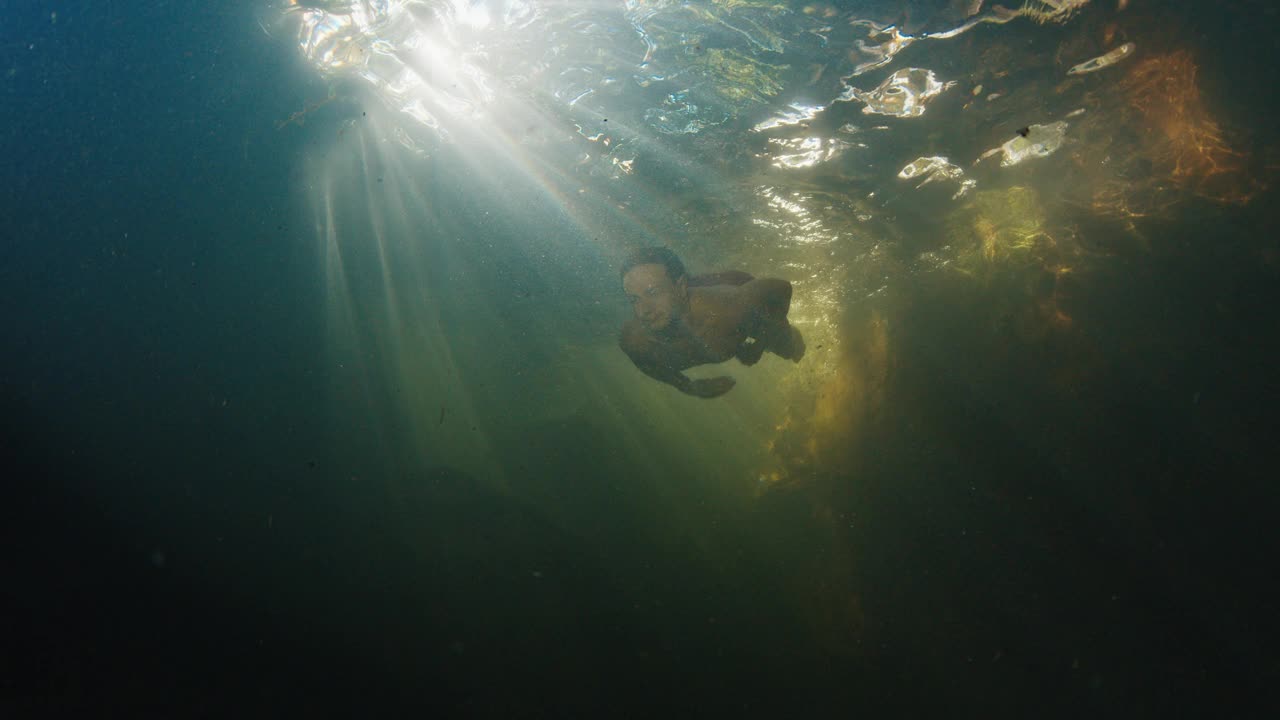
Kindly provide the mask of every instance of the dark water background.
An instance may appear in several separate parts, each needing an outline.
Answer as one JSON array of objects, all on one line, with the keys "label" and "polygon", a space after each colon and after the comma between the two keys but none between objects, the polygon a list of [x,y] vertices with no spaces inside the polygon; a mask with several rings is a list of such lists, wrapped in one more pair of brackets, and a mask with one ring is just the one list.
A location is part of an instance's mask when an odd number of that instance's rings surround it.
[{"label": "dark water background", "polygon": [[[1078,334],[1054,341],[1017,335],[1003,309],[1025,293],[1019,276],[977,287],[930,273],[901,273],[880,305],[849,304],[842,327],[875,310],[892,318],[894,358],[878,412],[857,429],[856,448],[797,488],[743,501],[706,480],[700,468],[734,462],[733,434],[667,438],[658,461],[640,463],[626,425],[670,421],[632,416],[610,426],[592,409],[541,418],[515,382],[478,410],[535,419],[492,425],[488,446],[506,484],[405,445],[415,420],[395,410],[400,375],[335,371],[324,260],[318,251],[308,166],[333,132],[279,132],[275,124],[327,92],[288,44],[264,42],[249,5],[0,2],[3,90],[0,280],[4,550],[0,707],[33,716],[113,704],[150,714],[343,714],[438,710],[488,716],[682,713],[1051,716],[1270,716],[1280,675],[1275,557],[1278,299],[1275,190],[1240,206],[1188,201],[1173,216],[1139,220],[1145,244],[1102,221],[1081,231],[1106,250],[1066,301]],[[1169,3],[1154,11],[1135,0],[1135,9],[1164,19],[1163,38],[1194,50],[1207,104],[1248,143],[1256,164],[1275,163],[1275,15],[1265,3]],[[514,243],[533,226],[547,228],[521,252],[546,248],[580,258],[551,277],[517,257],[498,274],[450,285],[444,270],[428,270],[444,299],[516,286],[545,304],[492,300],[506,325],[556,324],[575,294],[613,292],[610,258],[585,255],[564,219],[521,199],[518,183],[509,195],[433,195],[440,225],[475,223],[486,207],[505,217],[488,236]],[[558,341],[612,335],[612,308],[507,353],[474,339],[499,333],[461,310],[442,319],[443,337],[473,351],[457,363],[499,373],[556,365]],[[938,228],[927,205],[893,217],[899,257],[926,250]],[[700,266],[727,246],[697,252]],[[502,253],[463,264],[470,273]]]}]

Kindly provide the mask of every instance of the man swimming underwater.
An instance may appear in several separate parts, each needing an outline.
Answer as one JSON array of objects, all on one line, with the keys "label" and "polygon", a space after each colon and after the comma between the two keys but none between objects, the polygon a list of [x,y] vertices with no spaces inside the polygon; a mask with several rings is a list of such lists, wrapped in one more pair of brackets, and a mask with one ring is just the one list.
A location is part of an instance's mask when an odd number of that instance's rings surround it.
[{"label": "man swimming underwater", "polygon": [[774,278],[757,279],[744,272],[733,271],[688,277],[680,259],[668,248],[652,247],[633,252],[621,267],[623,287],[636,315],[622,329],[619,345],[641,371],[690,395],[709,399],[725,394],[736,384],[730,376],[691,380],[683,371],[698,365],[724,362],[735,357],[746,366],[754,365],[766,350],[784,358],[799,362],[806,350],[802,336],[787,320],[792,290],[790,282]]}]

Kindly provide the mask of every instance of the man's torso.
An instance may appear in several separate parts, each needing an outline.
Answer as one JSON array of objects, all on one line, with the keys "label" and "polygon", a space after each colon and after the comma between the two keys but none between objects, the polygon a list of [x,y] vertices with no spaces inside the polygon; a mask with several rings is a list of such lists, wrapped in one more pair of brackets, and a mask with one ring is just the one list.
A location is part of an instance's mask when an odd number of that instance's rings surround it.
[{"label": "man's torso", "polygon": [[639,335],[644,337],[644,351],[655,364],[677,370],[682,370],[699,365],[724,362],[734,357],[747,337],[746,309],[740,287],[718,285],[690,289],[690,314],[685,320],[686,330],[665,336],[645,331],[634,318],[628,321],[623,333],[634,338]]}]

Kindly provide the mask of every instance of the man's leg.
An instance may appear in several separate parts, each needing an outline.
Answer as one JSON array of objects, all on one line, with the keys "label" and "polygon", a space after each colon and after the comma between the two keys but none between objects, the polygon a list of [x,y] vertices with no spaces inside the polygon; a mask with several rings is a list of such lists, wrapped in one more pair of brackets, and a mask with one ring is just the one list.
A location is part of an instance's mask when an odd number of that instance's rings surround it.
[{"label": "man's leg", "polygon": [[[786,359],[798,361],[803,357],[805,350],[805,344],[802,336],[798,330],[788,322],[785,316],[781,317],[765,317],[754,333],[757,360],[760,353],[766,350]],[[741,361],[743,352],[740,348],[739,358]],[[751,364],[744,360],[744,364]]]},{"label": "man's leg", "polygon": [[804,338],[787,320],[792,292],[790,283],[772,278],[759,281],[770,283],[764,297],[763,307],[757,316],[756,326],[752,334],[761,350],[767,350],[781,357],[798,362],[803,357],[805,350]]},{"label": "man's leg", "polygon": [[793,326],[783,320],[780,326],[773,328],[765,341],[766,349],[781,357],[797,362],[803,357],[806,347],[801,333]]}]

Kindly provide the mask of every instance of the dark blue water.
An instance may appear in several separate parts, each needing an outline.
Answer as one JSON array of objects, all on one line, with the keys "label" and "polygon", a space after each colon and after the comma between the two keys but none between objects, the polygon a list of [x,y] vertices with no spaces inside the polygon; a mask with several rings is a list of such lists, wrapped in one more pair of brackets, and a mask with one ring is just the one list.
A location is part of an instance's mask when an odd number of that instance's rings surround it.
[{"label": "dark blue water", "polygon": [[[917,41],[891,64],[847,81],[868,91],[901,67],[929,67],[954,85],[918,119],[865,115],[858,103],[832,101],[856,63],[849,21],[867,17],[925,34],[959,26],[967,3],[797,5],[790,14],[749,7],[691,15],[667,5],[650,21],[611,7],[546,20],[549,54],[521,71],[514,104],[453,127],[443,141],[357,77],[317,73],[274,8],[253,4],[0,3],[0,313],[0,416],[5,522],[0,707],[26,717],[125,706],[140,714],[411,713],[495,716],[680,713],[1052,716],[1265,716],[1276,709],[1275,470],[1277,298],[1275,11],[1264,3],[1158,3],[1093,4],[1061,24],[988,23],[950,40]],[[810,341],[805,361],[725,367],[740,384],[719,401],[689,399],[633,370],[615,343],[627,314],[616,265],[630,248],[669,243],[698,271],[730,266],[794,282],[793,320]],[[1079,107],[1061,151],[1007,169],[979,154]],[[978,184],[958,199],[959,182],[896,180],[908,161],[945,155]],[[1115,67],[1071,81],[1064,70],[1126,40],[1139,49]],[[808,168],[774,163],[813,136],[846,149]],[[755,130],[794,103],[824,105],[810,123]],[[642,28],[660,50],[644,71],[678,78],[641,85]],[[513,73],[524,57],[495,44],[486,56]],[[830,14],[824,42],[805,24]]]}]

